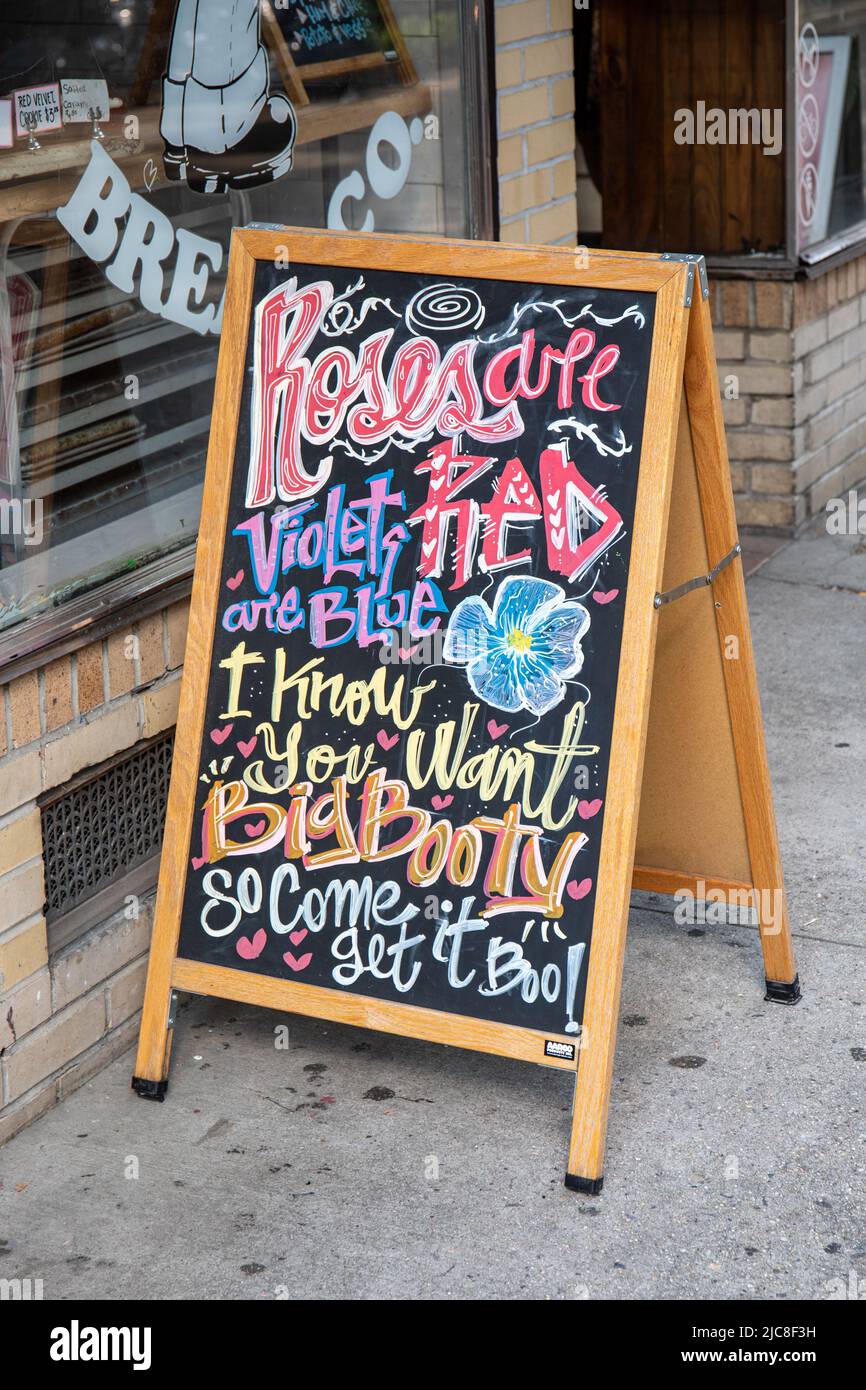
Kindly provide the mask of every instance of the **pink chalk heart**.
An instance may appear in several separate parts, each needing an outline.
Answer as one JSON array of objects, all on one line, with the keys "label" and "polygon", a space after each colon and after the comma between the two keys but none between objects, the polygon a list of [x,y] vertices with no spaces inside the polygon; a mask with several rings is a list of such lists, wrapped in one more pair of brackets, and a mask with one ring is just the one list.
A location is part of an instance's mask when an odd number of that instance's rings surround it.
[{"label": "pink chalk heart", "polygon": [[619,593],[619,589],[615,588],[605,592],[599,590],[595,590],[592,595],[594,601],[601,605],[605,605],[616,599]]},{"label": "pink chalk heart", "polygon": [[300,945],[308,934],[308,929],[304,928],[300,928],[290,933],[289,938],[293,945]]},{"label": "pink chalk heart", "polygon": [[494,739],[498,738],[508,731],[510,726],[506,723],[501,724],[490,718],[487,724],[487,728],[490,735]]},{"label": "pink chalk heart", "polygon": [[193,856],[191,862],[194,870],[200,870],[207,861],[207,857],[203,856],[199,857]]},{"label": "pink chalk heart", "polygon": [[226,583],[228,588],[233,591],[237,589],[242,582],[244,577],[244,571],[241,567],[234,575],[227,578]]},{"label": "pink chalk heart", "polygon": [[399,654],[402,660],[409,661],[418,649],[416,646],[404,647],[402,645],[399,649]]},{"label": "pink chalk heart", "polygon": [[586,878],[578,883],[573,881],[568,883],[567,890],[568,894],[575,900],[579,900],[583,898],[588,894],[592,887],[592,879]]},{"label": "pink chalk heart", "polygon": [[233,728],[233,723],[228,723],[223,727],[210,730],[210,738],[215,744],[220,745],[224,743],[229,736]]},{"label": "pink chalk heart", "polygon": [[590,801],[584,800],[580,800],[577,807],[578,813],[581,819],[586,820],[590,819],[597,815],[602,805],[602,799],[598,798]]},{"label": "pink chalk heart", "polygon": [[390,736],[383,730],[378,730],[376,737],[377,741],[382,748],[387,751],[394,747],[398,741],[399,735],[395,734]]},{"label": "pink chalk heart", "polygon": [[261,954],[267,944],[267,933],[263,927],[256,931],[251,941],[248,937],[240,937],[236,942],[236,951],[244,960],[254,960]]},{"label": "pink chalk heart", "polygon": [[265,818],[252,822],[248,822],[244,824],[244,831],[250,839],[256,838],[262,835],[266,828],[267,822]]},{"label": "pink chalk heart", "polygon": [[283,954],[283,961],[289,966],[292,971],[297,972],[304,970],[309,964],[312,959],[312,953],[308,952],[296,958],[290,950]]},{"label": "pink chalk heart", "polygon": [[454,798],[452,794],[444,796],[437,794],[431,798],[432,806],[437,810],[443,810],[450,806],[453,802]]},{"label": "pink chalk heart", "polygon": [[242,756],[247,757],[253,752],[257,744],[257,736],[253,736],[248,741],[238,740],[237,747]]}]

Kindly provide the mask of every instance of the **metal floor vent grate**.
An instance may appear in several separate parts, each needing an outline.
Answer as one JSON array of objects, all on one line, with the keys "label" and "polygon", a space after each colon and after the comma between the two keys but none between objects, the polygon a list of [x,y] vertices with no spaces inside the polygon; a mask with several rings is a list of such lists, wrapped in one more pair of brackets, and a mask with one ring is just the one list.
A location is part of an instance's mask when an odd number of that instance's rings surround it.
[{"label": "metal floor vent grate", "polygon": [[46,897],[46,916],[49,923],[69,913],[159,854],[164,827],[174,735],[161,736],[87,773],[41,804]]}]

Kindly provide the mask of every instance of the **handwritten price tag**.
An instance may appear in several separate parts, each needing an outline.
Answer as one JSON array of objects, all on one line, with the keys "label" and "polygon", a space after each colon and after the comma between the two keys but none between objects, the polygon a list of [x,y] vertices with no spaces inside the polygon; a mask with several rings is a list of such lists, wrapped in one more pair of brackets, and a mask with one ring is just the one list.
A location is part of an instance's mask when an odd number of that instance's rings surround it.
[{"label": "handwritten price tag", "polygon": [[61,81],[60,86],[62,113],[63,122],[67,124],[89,122],[95,118],[102,122],[108,121],[110,117],[109,96],[107,83],[101,79],[74,79]]},{"label": "handwritten price tag", "polygon": [[19,89],[13,93],[16,121],[16,132],[20,137],[32,132],[45,132],[62,129],[59,87],[57,83]]}]

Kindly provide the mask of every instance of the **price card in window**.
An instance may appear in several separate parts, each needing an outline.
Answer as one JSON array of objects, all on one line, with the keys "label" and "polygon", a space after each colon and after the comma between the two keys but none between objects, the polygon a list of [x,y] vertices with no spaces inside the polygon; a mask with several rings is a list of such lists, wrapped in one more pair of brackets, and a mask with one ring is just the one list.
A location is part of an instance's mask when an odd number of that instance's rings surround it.
[{"label": "price card in window", "polygon": [[108,121],[110,116],[108,84],[102,79],[72,79],[60,81],[62,119],[65,124],[91,122],[94,118],[100,121]]},{"label": "price card in window", "polygon": [[12,99],[1,99],[0,104],[0,148],[9,148],[13,146],[14,141],[12,107]]},{"label": "price card in window", "polygon": [[16,131],[19,136],[26,135],[30,132],[46,132],[61,129],[62,123],[59,85],[56,83],[20,89],[13,93],[16,119]]}]

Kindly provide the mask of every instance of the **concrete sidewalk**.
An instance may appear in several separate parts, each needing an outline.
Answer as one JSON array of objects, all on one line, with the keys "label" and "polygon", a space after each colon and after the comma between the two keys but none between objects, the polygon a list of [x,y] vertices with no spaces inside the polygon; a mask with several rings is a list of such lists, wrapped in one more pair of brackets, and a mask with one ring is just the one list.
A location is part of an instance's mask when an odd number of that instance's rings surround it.
[{"label": "concrete sidewalk", "polygon": [[[0,1151],[0,1278],[42,1278],[45,1298],[726,1298],[826,1299],[866,1285],[864,1084],[866,1080],[866,936],[863,931],[866,623],[866,544],[819,534],[792,543],[764,564],[748,584],[779,821],[804,997],[795,1009],[763,1003],[761,957],[754,928],[676,926],[667,905],[650,898],[632,912],[603,1196],[585,1200],[562,1186],[572,1087],[564,1073],[214,1001],[192,1000],[179,1014],[169,1099],[161,1106],[139,1101],[129,1089],[132,1055],[123,1057]],[[290,1025],[290,1050],[274,1049],[274,1027]]]}]

